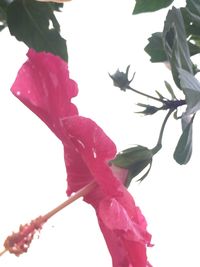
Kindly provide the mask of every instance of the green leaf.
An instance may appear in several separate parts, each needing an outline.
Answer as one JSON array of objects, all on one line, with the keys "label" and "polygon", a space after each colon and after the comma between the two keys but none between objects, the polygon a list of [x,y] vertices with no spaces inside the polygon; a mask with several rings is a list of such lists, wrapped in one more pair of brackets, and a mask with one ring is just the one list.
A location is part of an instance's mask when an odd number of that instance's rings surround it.
[{"label": "green leaf", "polygon": [[2,21],[6,19],[6,14],[4,9],[0,4],[0,21]]},{"label": "green leaf", "polygon": [[180,83],[182,89],[186,97],[187,108],[186,111],[187,114],[192,114],[196,112],[200,109],[200,82],[190,73],[182,69],[179,69],[179,73]]},{"label": "green leaf", "polygon": [[199,17],[200,15],[200,1],[198,0],[187,0],[186,3],[186,8],[191,11],[191,12]]},{"label": "green leaf", "polygon": [[7,20],[9,29],[11,34],[15,36],[19,41],[23,41],[28,47],[33,48],[37,51],[43,51],[50,52],[61,57],[67,62],[67,54],[66,41],[61,36],[59,32],[60,27],[53,12],[53,6],[48,3],[43,3],[31,0],[27,1],[15,1],[10,4],[7,11]]},{"label": "green leaf", "polygon": [[2,2],[0,4],[0,31],[4,29],[7,25],[7,19],[6,8],[6,4]]},{"label": "green leaf", "polygon": [[[190,120],[188,124],[187,122],[187,125],[183,130],[182,134],[175,149],[174,153],[173,157],[174,156],[175,161],[181,165],[183,164],[187,164],[189,161],[191,157],[192,153],[192,127],[194,116]],[[187,119],[188,119],[188,117],[184,118]]]},{"label": "green leaf", "polygon": [[[193,41],[193,44],[197,46],[198,47],[200,47],[200,1],[192,0],[188,1],[187,2],[186,8],[182,9],[182,13],[184,18],[187,35],[188,36],[190,41]],[[198,52],[199,54],[199,51]]]},{"label": "green leaf", "polygon": [[61,11],[61,8],[63,8],[63,3],[56,3],[52,2],[51,5],[51,6],[54,11],[59,11],[57,12]]},{"label": "green leaf", "polygon": [[[191,56],[195,55],[200,53],[200,46],[198,46],[190,42],[188,42],[190,53]],[[199,41],[200,41],[200,38],[196,39]]]},{"label": "green leaf", "polygon": [[[168,59],[164,49],[163,41],[162,32],[156,32],[155,34],[154,32],[150,38],[148,38],[148,42],[149,42],[144,49],[147,54],[151,57],[150,60],[153,63],[164,62],[168,61]],[[190,55],[192,56],[196,54],[200,53],[200,47],[194,44],[189,41],[187,41],[189,48]],[[200,30],[198,26],[198,28],[200,34]]]},{"label": "green leaf", "polygon": [[2,31],[5,27],[5,25],[0,25],[0,31]]},{"label": "green leaf", "polygon": [[145,52],[149,54],[151,58],[151,62],[162,62],[167,61],[167,57],[165,52],[164,49],[163,44],[162,33],[160,32],[155,32],[157,33],[153,33],[151,37],[147,40],[149,41],[148,45],[144,48]]},{"label": "green leaf", "polygon": [[184,69],[189,72],[193,74],[193,64],[190,58],[190,54],[189,47],[187,41],[186,30],[185,32],[184,21],[180,9],[177,9],[173,7],[168,13],[167,17],[166,18],[165,24],[163,32],[163,41],[165,52],[167,56],[170,63],[173,76],[175,82],[178,87],[180,88],[179,72],[178,71],[179,68]]},{"label": "green leaf", "polygon": [[136,0],[136,3],[134,9],[133,14],[137,14],[145,12],[151,12],[159,10],[163,8],[165,8],[169,6],[174,0]]}]

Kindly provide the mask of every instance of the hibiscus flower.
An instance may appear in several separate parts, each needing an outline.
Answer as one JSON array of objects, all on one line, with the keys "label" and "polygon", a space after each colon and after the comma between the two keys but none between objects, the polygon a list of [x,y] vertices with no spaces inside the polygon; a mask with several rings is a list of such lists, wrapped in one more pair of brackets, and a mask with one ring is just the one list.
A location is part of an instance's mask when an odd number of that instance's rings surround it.
[{"label": "hibiscus flower", "polygon": [[92,189],[84,195],[84,201],[92,205],[96,212],[100,228],[103,234],[112,258],[113,263],[113,267],[145,267],[150,266],[147,259],[146,252],[146,247],[150,245],[151,236],[146,229],[147,225],[145,219],[140,210],[135,204],[134,200],[123,184],[127,175],[127,170],[123,169],[111,168],[108,163],[116,154],[116,146],[112,141],[96,123],[90,119],[80,116],[76,107],[71,101],[72,97],[76,96],[78,92],[77,84],[69,78],[67,63],[58,57],[49,53],[42,52],[38,53],[31,49],[28,53],[28,60],[21,68],[11,89],[14,95],[18,98],[39,117],[41,118],[63,143],[68,185],[67,194],[70,195],[93,182],[96,185],[90,188]]}]

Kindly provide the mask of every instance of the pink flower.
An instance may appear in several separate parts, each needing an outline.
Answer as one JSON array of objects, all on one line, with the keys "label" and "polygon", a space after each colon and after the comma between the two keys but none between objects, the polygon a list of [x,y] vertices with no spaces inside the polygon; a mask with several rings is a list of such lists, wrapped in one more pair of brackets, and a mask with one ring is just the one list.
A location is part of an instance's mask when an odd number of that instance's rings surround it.
[{"label": "pink flower", "polygon": [[38,53],[31,49],[28,54],[29,59],[21,68],[11,90],[21,101],[45,122],[48,126],[60,139],[64,146],[64,151],[68,185],[67,194],[69,195],[95,180],[97,185],[92,191],[85,195],[84,200],[89,203],[95,208],[100,227],[105,239],[113,261],[113,267],[146,267],[151,265],[147,262],[146,251],[146,246],[150,246],[151,237],[146,228],[146,223],[145,219],[136,205],[132,197],[124,186],[123,182],[127,174],[127,170],[120,169],[112,171],[107,162],[115,157],[116,153],[116,149],[115,145],[112,141],[95,122],[87,118],[79,116],[76,107],[71,102],[71,98],[76,96],[78,90],[75,82],[69,78],[69,75],[66,62],[58,57],[51,54],[42,52]]}]

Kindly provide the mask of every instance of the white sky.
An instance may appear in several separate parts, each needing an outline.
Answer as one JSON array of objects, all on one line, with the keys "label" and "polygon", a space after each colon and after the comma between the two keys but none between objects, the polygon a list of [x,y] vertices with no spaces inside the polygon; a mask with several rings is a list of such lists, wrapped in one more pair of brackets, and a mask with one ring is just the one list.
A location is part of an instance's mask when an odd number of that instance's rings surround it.
[{"label": "white sky", "polygon": [[[130,63],[132,72],[136,71],[134,86],[139,90],[143,89],[150,94],[154,94],[154,90],[159,90],[167,95],[164,85],[164,79],[170,81],[170,73],[162,64],[151,64],[148,57],[143,50],[151,33],[162,30],[166,10],[147,15],[132,16],[133,1],[127,0],[94,1],[90,0],[73,0],[65,5],[65,11],[58,16],[62,27],[62,35],[67,39],[70,59],[69,64],[71,76],[78,82],[80,91],[78,96],[75,100],[81,114],[95,120],[115,142],[119,150],[135,144],[145,145],[151,148],[156,143],[160,128],[159,119],[164,118],[163,113],[150,117],[142,117],[133,113],[138,109],[135,103],[146,100],[133,93],[124,93],[113,87],[107,72],[114,73],[119,66],[122,70]],[[16,99],[12,95],[9,90],[21,65],[25,60],[26,47],[9,36],[8,31],[1,32],[0,67],[0,119],[1,123],[0,134],[0,209],[1,213],[0,226],[0,244],[3,244],[5,237],[19,226],[48,211],[66,199],[66,176],[61,143],[43,123]],[[151,173],[143,183],[139,184],[133,182],[130,189],[137,203],[141,208],[148,221],[149,229],[153,236],[154,248],[149,249],[149,259],[154,267],[184,267],[200,265],[198,241],[200,237],[199,222],[199,190],[198,161],[200,153],[200,146],[198,140],[198,132],[194,130],[194,152],[191,162],[186,166],[179,166],[172,160],[172,155],[181,130],[179,121],[170,120],[164,137],[163,150],[155,157]],[[97,223],[94,211],[90,206],[80,200],[70,206],[53,218],[44,226],[39,239],[33,242],[28,253],[19,257],[7,254],[0,258],[0,267],[29,267],[55,265],[76,267],[80,266],[111,267],[111,260]],[[199,119],[197,116],[195,127],[197,128]]]}]

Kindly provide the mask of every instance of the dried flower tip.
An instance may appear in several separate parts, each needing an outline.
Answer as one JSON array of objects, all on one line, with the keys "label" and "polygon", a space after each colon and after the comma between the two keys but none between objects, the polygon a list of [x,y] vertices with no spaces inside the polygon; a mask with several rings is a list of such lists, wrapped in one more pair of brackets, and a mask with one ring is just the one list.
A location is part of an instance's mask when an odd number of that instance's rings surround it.
[{"label": "dried flower tip", "polygon": [[132,81],[135,75],[135,72],[133,75],[131,79],[129,81],[128,76],[128,74],[130,66],[131,65],[128,65],[126,71],[126,73],[118,71],[120,70],[118,69],[113,75],[109,74],[109,75],[113,81],[114,85],[114,86],[119,87],[122,91],[126,91],[126,90],[129,86],[129,85]]},{"label": "dried flower tip", "polygon": [[30,224],[20,225],[18,233],[13,233],[12,235],[8,236],[4,243],[5,250],[9,251],[11,253],[17,255],[15,256],[19,256],[23,253],[27,252],[28,249],[31,243],[36,232],[41,230],[42,228],[42,226],[45,222],[42,216],[41,216],[33,220],[32,220]]}]

